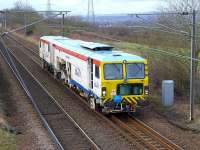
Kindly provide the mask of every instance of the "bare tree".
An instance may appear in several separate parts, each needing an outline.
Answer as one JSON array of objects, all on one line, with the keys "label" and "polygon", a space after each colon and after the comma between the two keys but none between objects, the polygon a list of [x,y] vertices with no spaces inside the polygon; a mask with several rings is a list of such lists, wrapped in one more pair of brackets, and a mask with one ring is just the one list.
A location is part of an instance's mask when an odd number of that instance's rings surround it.
[{"label": "bare tree", "polygon": [[167,0],[168,4],[168,8],[166,8],[167,10],[172,11],[187,12],[192,12],[192,10],[198,10],[200,7],[200,1],[198,0]]},{"label": "bare tree", "polygon": [[[165,12],[177,12],[182,13],[187,12],[191,13],[194,10],[199,10],[200,8],[200,1],[198,0],[167,0],[166,2],[167,4],[165,8],[162,8],[162,11]],[[191,32],[191,15],[167,15],[163,14],[160,18],[160,22],[164,23],[175,28],[180,30],[184,30],[188,32]]]},{"label": "bare tree", "polygon": [[16,10],[21,11],[19,10],[24,11],[33,11],[34,10],[32,6],[29,4],[25,3],[20,0],[19,0],[14,3],[14,7],[13,10]]},{"label": "bare tree", "polygon": [[[25,3],[20,0],[19,0],[14,3],[14,7],[9,10],[8,17],[7,16],[8,20],[8,23],[11,28],[13,27],[25,25],[31,22],[33,21],[31,20],[37,20],[42,17],[37,13],[30,13],[35,10],[33,8],[30,4]],[[31,27],[27,27],[25,32],[27,33],[25,34],[32,34],[34,29],[35,29],[35,26],[29,26]]]},{"label": "bare tree", "polygon": [[[166,25],[181,31],[183,31],[187,32],[191,34],[191,27],[192,19],[192,15],[167,15],[163,14],[158,21]],[[199,13],[200,7],[200,0],[168,0],[167,3],[168,3],[167,7],[163,8],[163,11],[166,12],[181,12],[179,13],[187,12],[191,13],[194,10],[196,10],[197,13]],[[200,20],[200,15],[197,14],[197,35],[200,34],[199,23],[198,23]],[[197,45],[196,54],[196,56],[200,57],[200,50]],[[197,40],[196,44],[198,44],[200,41],[200,40],[197,36],[196,40]]]}]

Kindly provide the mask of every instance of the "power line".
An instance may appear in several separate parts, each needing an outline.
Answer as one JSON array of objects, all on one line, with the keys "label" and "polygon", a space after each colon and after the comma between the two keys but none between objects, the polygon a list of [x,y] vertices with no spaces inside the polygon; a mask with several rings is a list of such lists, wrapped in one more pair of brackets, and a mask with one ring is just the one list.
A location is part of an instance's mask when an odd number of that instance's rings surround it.
[{"label": "power line", "polygon": [[[156,48],[149,48],[147,49],[151,51],[146,51],[149,52],[161,54],[164,54],[168,56],[172,56],[177,58],[191,60],[191,58],[191,57],[184,55],[179,54],[172,52],[168,52],[168,51]],[[98,35],[100,37],[111,40],[118,42],[122,42],[120,40],[105,36],[102,36],[96,33],[89,33],[91,34]],[[200,62],[200,59],[194,58],[192,58],[192,60],[199,62]],[[82,30],[74,30],[73,31],[82,32],[86,32],[88,31]],[[175,51],[173,50],[168,50],[171,51]]]},{"label": "power line", "polygon": [[60,10],[53,10],[49,11],[45,10],[41,10],[37,11],[38,10],[30,11],[21,11],[7,10],[3,11],[5,10],[0,10],[0,13],[4,14],[5,13],[43,13],[47,12],[58,13],[60,12],[67,13],[72,11]]},{"label": "power line", "polygon": [[[173,34],[186,36],[191,37],[192,35],[188,32],[180,30],[179,30],[172,28],[160,23],[154,23],[157,24],[159,26],[163,27],[170,30],[175,31],[173,32],[166,30],[156,29],[156,27],[155,27],[152,29],[150,26],[149,29],[153,30],[155,30],[168,33]],[[132,17],[135,15],[136,17],[142,20],[142,23],[148,23],[146,22],[151,23],[153,22],[149,22],[151,21],[145,19],[141,17],[138,16],[141,15],[154,15],[152,14],[147,14],[143,13],[145,14],[128,14],[129,15]],[[166,14],[174,14],[189,15],[193,13],[181,13],[183,14],[179,13],[163,13]],[[195,38],[200,38],[200,37],[197,33],[195,36]],[[147,29],[148,29],[148,27],[144,27]],[[159,14],[154,14],[157,15]],[[157,28],[159,28],[158,26]]]},{"label": "power line", "polygon": [[[191,58],[190,56],[181,55],[176,53],[168,52],[164,50],[154,48],[150,48],[148,49],[152,51],[150,52],[154,52],[167,55],[170,56],[176,57],[177,58],[191,60]],[[200,62],[200,59],[194,58],[192,58],[193,62],[194,61]]]},{"label": "power line", "polygon": [[52,18],[54,18],[62,14],[60,13],[53,16],[49,16],[51,17],[41,19],[37,21],[33,22],[30,24],[26,25],[22,27],[17,28],[3,33],[3,34],[0,35],[3,36],[14,32],[22,30],[26,28],[34,25],[38,23],[42,22],[46,20],[48,20]]},{"label": "power line", "polygon": [[[178,32],[182,34],[188,34],[189,36],[189,33],[188,32],[179,30],[172,28],[160,23],[154,23],[157,24],[159,26],[160,26],[173,31],[176,32]],[[144,24],[144,22],[147,23],[145,22],[152,23],[150,21],[145,19],[141,17],[137,14],[136,13],[136,17],[142,20]],[[139,14],[142,15],[144,14]]]},{"label": "power line", "polygon": [[187,35],[182,33],[172,32],[167,30],[163,30],[159,28],[161,27],[155,27],[141,26],[127,26],[130,28],[142,28],[146,30],[151,30],[163,32],[177,35],[184,36],[189,36]]}]

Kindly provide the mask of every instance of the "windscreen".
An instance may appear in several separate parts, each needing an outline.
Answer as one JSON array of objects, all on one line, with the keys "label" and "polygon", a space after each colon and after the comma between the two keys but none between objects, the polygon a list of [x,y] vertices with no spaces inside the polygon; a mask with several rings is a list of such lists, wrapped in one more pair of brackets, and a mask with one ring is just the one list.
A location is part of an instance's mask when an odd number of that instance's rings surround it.
[{"label": "windscreen", "polygon": [[107,80],[118,80],[123,78],[123,73],[122,64],[105,64],[104,67],[104,79]]},{"label": "windscreen", "polygon": [[126,64],[126,68],[127,76],[128,79],[139,78],[144,78],[145,73],[144,72],[144,64],[140,63],[129,63],[131,64]]}]

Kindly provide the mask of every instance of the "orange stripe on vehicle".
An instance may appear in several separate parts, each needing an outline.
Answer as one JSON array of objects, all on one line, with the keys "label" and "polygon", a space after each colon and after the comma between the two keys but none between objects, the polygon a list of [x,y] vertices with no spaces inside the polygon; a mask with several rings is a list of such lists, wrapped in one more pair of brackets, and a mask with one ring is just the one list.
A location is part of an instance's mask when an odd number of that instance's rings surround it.
[{"label": "orange stripe on vehicle", "polygon": [[100,64],[101,62],[97,60],[94,59],[93,62],[93,64],[100,66]]}]

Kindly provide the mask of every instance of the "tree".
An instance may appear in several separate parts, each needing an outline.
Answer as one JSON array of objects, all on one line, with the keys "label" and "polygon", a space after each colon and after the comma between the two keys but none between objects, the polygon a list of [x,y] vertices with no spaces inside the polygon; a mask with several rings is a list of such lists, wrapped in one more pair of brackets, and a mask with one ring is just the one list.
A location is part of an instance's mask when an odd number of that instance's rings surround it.
[{"label": "tree", "polygon": [[[33,21],[31,20],[37,20],[42,17],[37,13],[31,13],[34,11],[33,7],[29,4],[24,3],[20,0],[19,0],[14,3],[14,7],[7,11],[11,12],[9,13],[8,14],[8,20],[10,27],[11,25],[15,27],[17,26],[21,26],[29,23]],[[35,28],[34,24],[33,26],[27,27],[26,29],[26,33],[27,35],[32,34]]]}]

